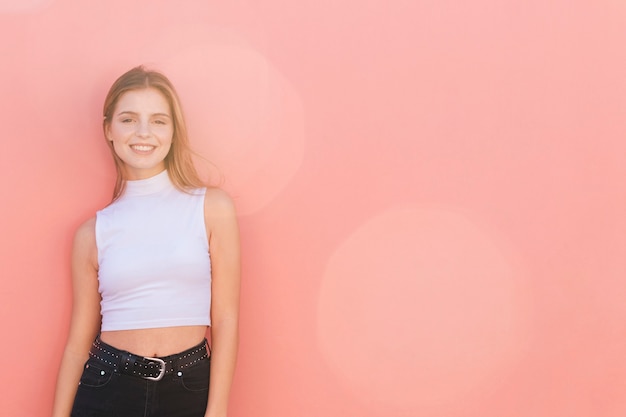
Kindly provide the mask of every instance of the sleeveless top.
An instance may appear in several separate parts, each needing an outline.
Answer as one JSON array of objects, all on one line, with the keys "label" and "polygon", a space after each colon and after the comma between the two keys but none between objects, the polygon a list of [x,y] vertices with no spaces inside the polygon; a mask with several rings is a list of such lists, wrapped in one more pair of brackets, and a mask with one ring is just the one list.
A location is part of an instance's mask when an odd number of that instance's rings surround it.
[{"label": "sleeveless top", "polygon": [[97,212],[95,229],[99,268],[98,276],[101,299],[102,331],[124,330],[193,325],[210,325],[211,287],[211,266],[208,243],[204,219],[204,196],[207,189],[199,189],[186,193],[179,190],[171,183],[166,170],[145,180],[127,181],[125,191],[120,198],[105,208]]}]

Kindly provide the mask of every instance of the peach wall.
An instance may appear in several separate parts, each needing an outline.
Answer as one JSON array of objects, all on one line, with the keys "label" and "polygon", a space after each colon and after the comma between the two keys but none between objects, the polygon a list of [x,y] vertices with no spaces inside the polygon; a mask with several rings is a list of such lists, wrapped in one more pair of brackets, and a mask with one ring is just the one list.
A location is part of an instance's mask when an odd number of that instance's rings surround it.
[{"label": "peach wall", "polygon": [[0,322],[3,338],[0,385],[2,416],[48,416],[58,362],[67,331],[70,303],[68,265],[71,237],[76,226],[109,201],[114,171],[99,131],[101,102],[115,76],[143,62],[166,72],[179,88],[188,116],[193,144],[222,170],[226,187],[239,205],[244,259],[241,354],[232,396],[231,416],[314,417],[357,416],[428,417],[620,417],[626,415],[626,76],[626,2],[619,0],[476,0],[156,1],[0,0],[0,113],[3,204],[0,219]]}]

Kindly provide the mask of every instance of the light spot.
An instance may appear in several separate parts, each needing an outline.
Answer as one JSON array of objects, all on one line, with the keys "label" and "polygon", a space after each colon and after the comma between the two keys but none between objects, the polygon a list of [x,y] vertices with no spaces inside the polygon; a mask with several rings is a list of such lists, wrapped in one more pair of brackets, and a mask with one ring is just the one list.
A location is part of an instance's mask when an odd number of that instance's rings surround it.
[{"label": "light spot", "polygon": [[207,42],[188,46],[164,65],[164,70],[174,80],[183,100],[190,128],[190,139],[193,146],[219,169],[210,171],[213,177],[222,173],[225,180],[224,187],[235,198],[239,214],[249,214],[259,210],[272,201],[290,181],[301,165],[304,149],[304,120],[301,99],[289,81],[260,53],[244,46],[213,44]]},{"label": "light spot", "polygon": [[519,262],[505,243],[496,241],[493,236],[461,213],[445,208],[407,207],[391,210],[366,222],[339,246],[329,261],[320,292],[317,335],[320,348],[338,379],[352,392],[383,415],[393,410],[403,415],[436,415],[419,413],[446,413],[454,416],[460,401],[466,404],[496,386],[502,376],[512,369],[526,347],[528,336],[527,321],[529,306]]}]

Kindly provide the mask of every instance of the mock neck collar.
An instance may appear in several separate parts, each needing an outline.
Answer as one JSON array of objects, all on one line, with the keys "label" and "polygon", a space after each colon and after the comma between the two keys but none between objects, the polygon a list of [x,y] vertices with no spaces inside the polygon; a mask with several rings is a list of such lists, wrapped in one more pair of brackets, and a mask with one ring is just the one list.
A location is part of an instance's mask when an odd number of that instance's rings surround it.
[{"label": "mock neck collar", "polygon": [[136,196],[152,194],[163,190],[171,186],[171,182],[167,170],[163,170],[162,172],[146,179],[136,180],[126,180],[124,195],[127,196]]}]

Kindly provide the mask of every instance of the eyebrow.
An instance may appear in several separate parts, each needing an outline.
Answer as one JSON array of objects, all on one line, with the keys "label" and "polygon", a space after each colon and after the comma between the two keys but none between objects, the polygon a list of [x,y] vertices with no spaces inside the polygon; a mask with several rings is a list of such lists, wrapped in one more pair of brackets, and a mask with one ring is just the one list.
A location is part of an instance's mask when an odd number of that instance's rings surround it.
[{"label": "eyebrow", "polygon": [[[169,114],[163,113],[156,113],[149,115],[152,117],[156,117],[154,116],[161,117],[166,117],[171,119],[171,117]],[[117,114],[117,116],[128,114],[128,115],[132,115],[137,116],[138,114],[138,113],[131,111],[122,111]]]}]

